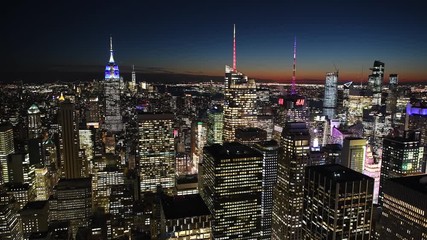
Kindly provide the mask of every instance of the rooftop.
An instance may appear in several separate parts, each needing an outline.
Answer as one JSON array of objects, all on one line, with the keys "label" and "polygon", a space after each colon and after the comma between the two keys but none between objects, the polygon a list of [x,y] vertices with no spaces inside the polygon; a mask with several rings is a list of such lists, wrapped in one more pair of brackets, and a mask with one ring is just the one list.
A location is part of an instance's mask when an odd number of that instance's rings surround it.
[{"label": "rooftop", "polygon": [[248,146],[235,142],[231,142],[229,143],[224,143],[223,145],[217,144],[212,145],[204,148],[204,151],[208,153],[216,159],[242,158],[247,157],[262,157],[262,154]]},{"label": "rooftop", "polygon": [[92,183],[91,178],[77,178],[73,179],[60,179],[55,187],[55,189],[60,190],[73,189],[86,188],[90,188]]},{"label": "rooftop", "polygon": [[174,120],[175,117],[174,114],[170,113],[139,113],[138,116],[138,121],[151,120]]},{"label": "rooftop", "polygon": [[394,178],[389,179],[389,181],[399,184],[407,188],[411,189],[424,195],[427,195],[427,174],[422,174],[424,175],[419,175],[406,177]]},{"label": "rooftop", "polygon": [[315,171],[332,180],[337,183],[348,182],[367,180],[375,181],[374,180],[374,179],[359,172],[353,170],[344,166],[337,164],[327,164],[329,165],[312,166],[306,167],[306,171],[310,170]]},{"label": "rooftop", "polygon": [[166,219],[174,219],[191,217],[195,216],[199,216],[210,215],[210,212],[206,205],[202,199],[199,194],[176,196],[171,197],[163,194],[161,197],[161,202]]},{"label": "rooftop", "polygon": [[32,210],[43,209],[48,203],[47,199],[46,201],[30,201],[24,206],[22,210],[30,210],[30,209]]}]

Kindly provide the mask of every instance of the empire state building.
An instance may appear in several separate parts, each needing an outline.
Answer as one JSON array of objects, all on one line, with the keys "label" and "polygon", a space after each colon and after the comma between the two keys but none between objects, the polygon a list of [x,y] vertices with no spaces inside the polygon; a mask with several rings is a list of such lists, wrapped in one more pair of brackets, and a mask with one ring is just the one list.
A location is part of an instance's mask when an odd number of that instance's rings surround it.
[{"label": "empire state building", "polygon": [[123,130],[123,126],[122,119],[120,112],[120,83],[121,77],[120,77],[118,65],[115,63],[113,55],[112,38],[110,36],[110,58],[105,70],[104,92],[105,104],[105,115],[103,127],[105,130],[113,132],[119,132]]}]

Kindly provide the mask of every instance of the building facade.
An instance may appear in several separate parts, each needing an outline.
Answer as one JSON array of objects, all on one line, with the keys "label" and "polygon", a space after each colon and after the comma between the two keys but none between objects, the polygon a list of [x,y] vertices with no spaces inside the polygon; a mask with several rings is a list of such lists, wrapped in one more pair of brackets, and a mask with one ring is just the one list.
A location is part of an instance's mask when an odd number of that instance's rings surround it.
[{"label": "building facade", "polygon": [[408,239],[418,239],[423,240],[427,239],[427,201],[424,200],[427,198],[427,175],[417,175],[408,177],[394,178],[386,180],[383,187],[383,208],[380,221],[380,232],[379,230],[380,239],[395,239],[399,240]]},{"label": "building facade", "polygon": [[301,239],[302,235],[302,222],[303,204],[304,170],[309,161],[310,149],[310,134],[304,122],[287,122],[282,132],[279,151],[277,181],[273,195],[274,200],[272,224],[272,238],[277,240],[290,239],[294,240]]},{"label": "building facade", "polygon": [[277,142],[273,140],[267,141],[257,143],[252,147],[263,155],[262,188],[261,221],[261,235],[260,239],[271,239],[272,223],[273,201],[273,190],[275,185],[277,181],[277,172],[278,152],[279,146]]},{"label": "building facade", "polygon": [[206,204],[212,215],[212,235],[213,239],[259,239],[261,235],[261,217],[262,195],[262,164],[263,155],[247,146],[237,143],[225,143],[222,145],[216,144],[211,146],[205,147],[204,152],[203,173],[202,177],[203,187],[203,192],[202,196]]},{"label": "building facade", "polygon": [[311,166],[307,167],[305,173],[304,203],[303,226],[303,239],[311,240],[318,239],[370,239],[371,229],[374,179],[346,167],[336,164],[331,165]]},{"label": "building facade", "polygon": [[337,86],[338,76],[338,72],[331,72],[326,74],[325,88],[323,104],[323,115],[327,116],[329,120],[330,119],[334,119],[336,114],[337,102],[337,97],[338,90]]},{"label": "building facade", "polygon": [[160,185],[165,189],[172,191],[175,185],[175,150],[173,132],[174,115],[165,113],[157,114],[146,113],[146,114],[138,114],[139,134],[138,153],[140,165],[140,187],[141,193],[149,191],[156,192],[157,186]]}]

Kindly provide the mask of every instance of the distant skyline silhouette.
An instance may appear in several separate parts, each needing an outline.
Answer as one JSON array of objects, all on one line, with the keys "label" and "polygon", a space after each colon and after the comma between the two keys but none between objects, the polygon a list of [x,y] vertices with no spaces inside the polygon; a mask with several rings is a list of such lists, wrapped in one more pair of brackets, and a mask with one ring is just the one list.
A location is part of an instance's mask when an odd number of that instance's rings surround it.
[{"label": "distant skyline silhouette", "polygon": [[224,75],[224,65],[232,65],[232,46],[233,24],[236,24],[236,35],[237,69],[252,78],[290,82],[292,76],[293,38],[297,36],[297,83],[312,80],[324,81],[325,73],[335,71],[335,65],[340,71],[340,80],[367,81],[374,59],[385,63],[385,83],[390,73],[398,73],[400,82],[419,82],[427,79],[427,16],[423,12],[423,1],[256,1],[150,1],[41,2],[23,1],[10,3],[4,8],[6,12],[2,17],[5,25],[3,38],[1,62],[5,69],[0,81],[54,81],[68,78],[74,73],[89,78],[80,80],[102,79],[104,67],[109,58],[109,35],[113,36],[115,59],[126,79],[133,63],[139,75],[199,75],[220,77]]}]

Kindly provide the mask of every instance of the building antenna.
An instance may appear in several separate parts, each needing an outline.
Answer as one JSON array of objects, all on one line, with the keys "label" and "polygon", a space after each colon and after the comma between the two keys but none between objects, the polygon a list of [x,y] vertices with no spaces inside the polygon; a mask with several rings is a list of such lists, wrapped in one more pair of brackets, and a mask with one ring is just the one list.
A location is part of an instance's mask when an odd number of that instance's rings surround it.
[{"label": "building antenna", "polygon": [[295,87],[296,83],[296,34],[294,37],[294,44],[293,61],[293,71],[292,80],[291,91],[291,95],[297,94],[296,93],[296,85]]},{"label": "building antenna", "polygon": [[110,33],[110,58],[109,62],[112,63],[114,63],[113,52],[113,45],[112,40],[112,36]]},{"label": "building antenna", "polygon": [[235,24],[233,24],[233,70],[236,71],[236,40],[235,33],[236,31]]}]

